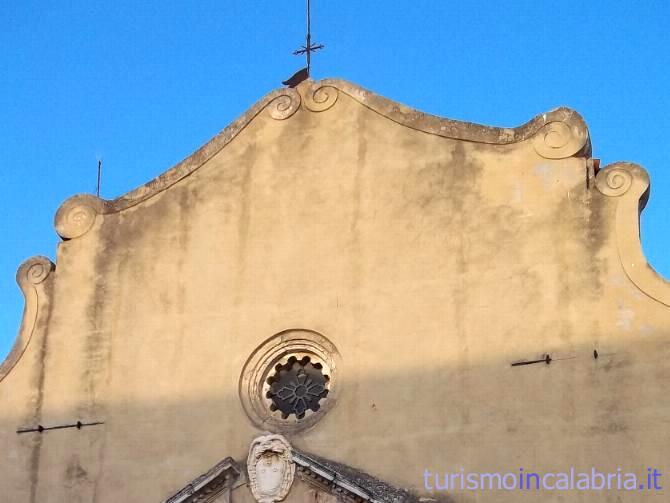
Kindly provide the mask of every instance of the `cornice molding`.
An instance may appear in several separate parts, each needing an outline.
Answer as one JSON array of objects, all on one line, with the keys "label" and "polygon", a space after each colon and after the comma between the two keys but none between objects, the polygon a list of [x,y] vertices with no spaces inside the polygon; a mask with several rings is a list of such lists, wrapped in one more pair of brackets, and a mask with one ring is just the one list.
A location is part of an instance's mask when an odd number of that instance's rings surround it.
[{"label": "cornice molding", "polygon": [[407,491],[394,486],[353,468],[293,449],[292,458],[298,469],[299,474],[304,481],[336,496],[339,500],[349,501],[357,503],[415,503],[416,499]]},{"label": "cornice molding", "polygon": [[639,217],[646,204],[649,195],[650,181],[648,174],[642,167],[636,164],[627,162],[616,162],[599,171],[596,177],[596,186],[600,193],[616,200],[615,221],[616,244],[621,264],[627,276],[637,287],[641,291],[649,297],[665,305],[670,307],[670,283],[658,274],[649,264],[644,255],[640,239]]},{"label": "cornice molding", "polygon": [[[356,503],[416,503],[417,499],[407,491],[396,487],[359,470],[290,447],[290,462],[292,470],[296,470],[303,481],[315,488],[336,496],[338,500]],[[201,503],[212,502],[227,490],[231,490],[245,484],[253,485],[253,477],[247,479],[241,466],[228,456],[204,474],[195,479],[162,503]],[[249,487],[255,498],[258,496]]]},{"label": "cornice molding", "polygon": [[195,479],[175,494],[161,503],[207,503],[212,502],[218,498],[222,493],[244,483],[246,480],[242,473],[242,469],[232,458],[227,457],[205,473]]},{"label": "cornice molding", "polygon": [[496,145],[508,145],[532,139],[532,145],[539,156],[549,159],[560,159],[574,156],[589,157],[591,150],[588,128],[580,115],[571,109],[563,107],[538,115],[525,124],[514,128],[493,127],[439,117],[421,112],[376,94],[355,84],[339,79],[326,79],[319,81],[306,80],[296,88],[282,88],[269,93],[197,151],[151,181],[113,200],[102,200],[90,195],[78,195],[65,201],[56,215],[56,230],[63,239],[71,239],[82,235],[91,228],[96,215],[119,212],[138,204],[163,191],[194,172],[230,143],[253,119],[263,113],[276,120],[288,120],[299,110],[320,113],[330,109],[337,103],[340,93],[346,95],[363,106],[396,123],[415,130],[443,137],[477,143]]}]

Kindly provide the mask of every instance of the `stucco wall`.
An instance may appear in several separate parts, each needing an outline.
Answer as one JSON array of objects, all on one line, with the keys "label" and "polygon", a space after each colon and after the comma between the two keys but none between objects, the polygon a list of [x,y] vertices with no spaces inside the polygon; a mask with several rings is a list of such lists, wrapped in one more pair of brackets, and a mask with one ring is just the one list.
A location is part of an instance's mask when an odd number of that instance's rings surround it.
[{"label": "stucco wall", "polygon": [[[31,261],[18,274],[27,296],[26,317],[16,350],[0,371],[0,474],[5,502],[159,502],[227,455],[243,461],[252,438],[260,433],[241,405],[239,389],[242,368],[253,351],[271,336],[292,327],[313,330],[327,337],[341,354],[337,402],[312,428],[288,436],[295,446],[357,467],[396,485],[423,493],[423,471],[494,471],[590,469],[646,472],[646,467],[668,468],[670,408],[666,390],[670,377],[670,287],[644,263],[637,235],[637,203],[646,191],[647,177],[637,165],[619,164],[595,173],[585,126],[577,115],[562,108],[517,129],[487,128],[424,116],[348,84],[331,80],[324,89],[311,82],[269,95],[210,144],[159,179],[113,202],[80,196],[63,205],[55,224],[66,240],[60,243],[53,272],[46,261]],[[661,501],[659,494],[551,493],[455,493],[448,494],[456,502]],[[105,423],[89,427],[16,434],[18,428],[70,424],[77,421]],[[512,362],[545,358],[549,353],[552,363],[511,367]]]}]

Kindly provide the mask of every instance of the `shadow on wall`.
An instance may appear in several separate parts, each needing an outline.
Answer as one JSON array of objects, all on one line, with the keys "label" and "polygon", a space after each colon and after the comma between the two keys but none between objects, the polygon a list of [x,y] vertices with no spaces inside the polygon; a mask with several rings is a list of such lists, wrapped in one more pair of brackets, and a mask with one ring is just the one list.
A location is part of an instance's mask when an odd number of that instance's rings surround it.
[{"label": "shadow on wall", "polygon": [[[665,453],[670,449],[670,405],[665,397],[665,385],[670,379],[670,370],[665,363],[670,355],[670,344],[660,336],[628,345],[625,341],[600,348],[596,359],[590,346],[568,348],[555,354],[549,365],[531,354],[539,363],[512,367],[512,362],[494,356],[476,363],[458,362],[438,368],[422,368],[420,362],[403,370],[377,372],[372,366],[344,367],[341,374],[339,403],[311,430],[288,437],[297,448],[358,468],[389,483],[442,503],[479,501],[469,493],[429,493],[423,486],[423,470],[440,473],[460,470],[518,472],[519,468],[541,471],[561,471],[576,468],[644,472],[649,465],[667,472]],[[101,421],[105,424],[17,434],[17,429],[38,427],[28,418],[14,415],[11,410],[2,410],[0,432],[2,472],[17,478],[4,485],[8,495],[21,495],[21,501],[73,501],[161,501],[228,455],[243,462],[251,440],[262,431],[253,427],[241,407],[237,391],[212,379],[212,394],[198,397],[187,393],[188,382],[174,382],[172,395],[138,398],[131,382],[124,382],[122,375],[115,375],[110,390],[100,394],[99,416],[85,418],[66,396],[59,407],[45,408],[40,424],[45,427]],[[495,494],[499,502],[536,501],[536,493]],[[543,501],[562,501],[558,493],[548,494]],[[0,394],[12,392],[0,384]]]}]

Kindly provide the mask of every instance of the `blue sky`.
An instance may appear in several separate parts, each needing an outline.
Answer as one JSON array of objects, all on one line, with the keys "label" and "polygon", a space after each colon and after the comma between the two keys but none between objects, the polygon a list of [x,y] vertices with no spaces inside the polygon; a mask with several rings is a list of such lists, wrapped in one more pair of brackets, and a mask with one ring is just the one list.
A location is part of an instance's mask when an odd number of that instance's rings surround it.
[{"label": "blue sky", "polygon": [[[4,1],[0,7],[0,162],[1,169],[0,256],[0,360],[9,351],[18,331],[24,301],[14,280],[16,268],[25,258],[40,254],[54,258],[58,239],[53,228],[53,215],[61,202],[77,192],[95,192],[97,157],[104,160],[102,195],[112,199],[153,178],[191,153],[304,64],[290,53],[304,42],[304,0],[134,1],[78,1]],[[670,98],[669,2],[577,1],[487,1],[313,0],[313,37],[327,47],[314,58],[313,77],[341,77],[416,108],[445,117],[499,126],[516,126],[556,106],[567,105],[581,112],[590,127],[594,153],[604,164],[629,159],[645,166],[652,178],[651,198],[642,218],[643,247],[652,266],[670,278],[667,224],[670,213]]]}]

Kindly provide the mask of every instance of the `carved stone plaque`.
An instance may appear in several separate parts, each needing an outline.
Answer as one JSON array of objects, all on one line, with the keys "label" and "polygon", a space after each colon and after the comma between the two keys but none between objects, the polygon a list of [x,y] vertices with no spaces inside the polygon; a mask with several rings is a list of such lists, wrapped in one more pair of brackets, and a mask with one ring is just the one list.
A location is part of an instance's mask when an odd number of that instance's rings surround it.
[{"label": "carved stone plaque", "polygon": [[251,445],[247,463],[250,489],[255,499],[260,503],[273,503],[283,500],[289,492],[294,477],[295,467],[291,457],[291,447],[287,440],[281,435],[274,434],[259,437],[254,440]]}]

